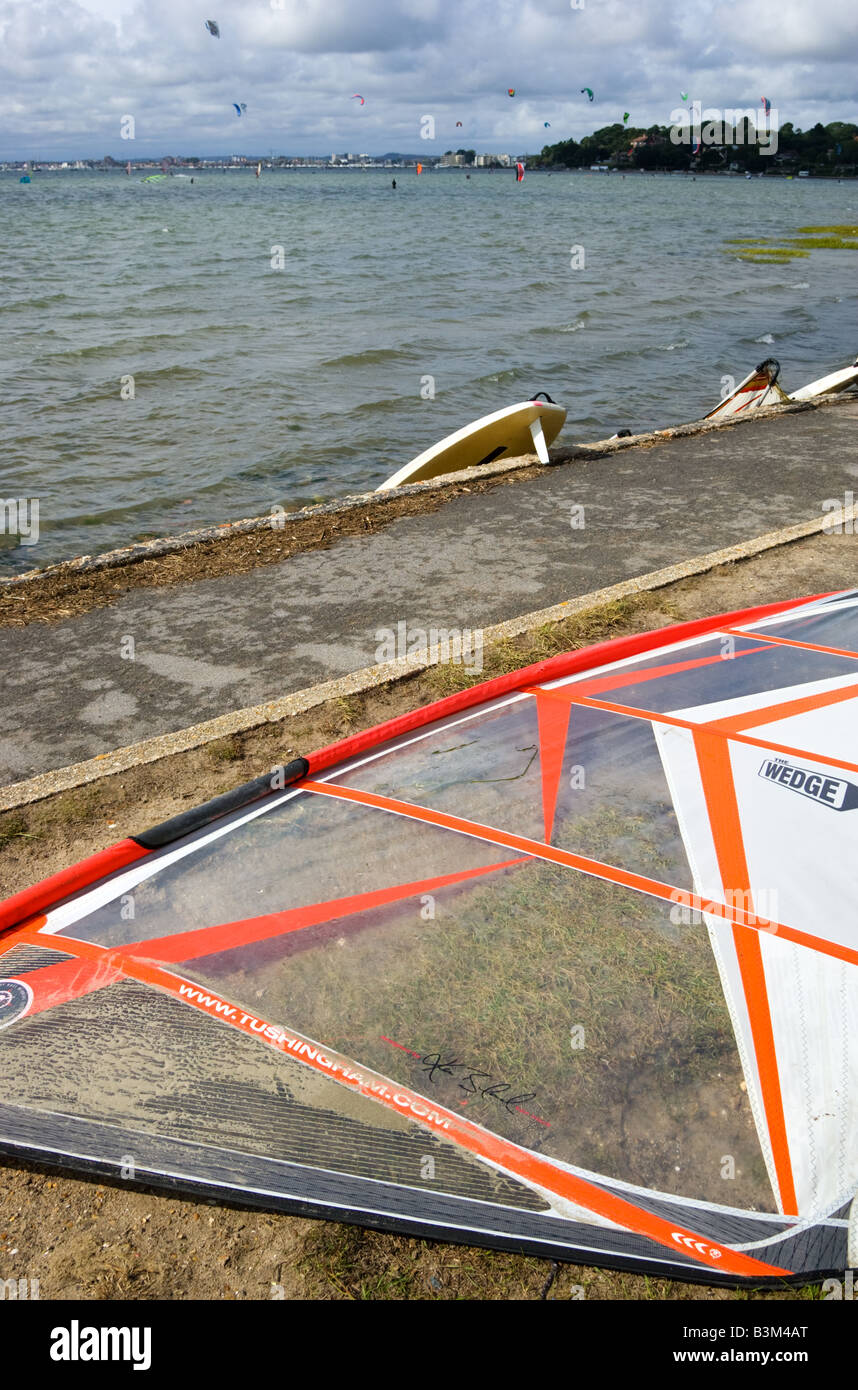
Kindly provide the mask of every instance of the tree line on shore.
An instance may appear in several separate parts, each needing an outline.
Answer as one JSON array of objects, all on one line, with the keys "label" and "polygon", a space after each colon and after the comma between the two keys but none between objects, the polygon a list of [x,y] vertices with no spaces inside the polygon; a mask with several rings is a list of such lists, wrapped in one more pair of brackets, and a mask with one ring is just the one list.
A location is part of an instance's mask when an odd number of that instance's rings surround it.
[{"label": "tree line on shore", "polygon": [[713,172],[733,166],[748,172],[765,172],[776,168],[788,172],[798,168],[817,174],[843,175],[858,174],[858,126],[845,122],[819,123],[805,132],[786,122],[757,144],[753,125],[745,121],[721,131],[712,143],[707,143],[707,120],[702,121],[703,139],[696,154],[689,131],[684,143],[674,143],[669,126],[627,127],[617,121],[578,141],[571,139],[544,146],[540,154],[528,158],[531,166],[577,168],[598,164],[647,170],[693,169],[700,172]]}]

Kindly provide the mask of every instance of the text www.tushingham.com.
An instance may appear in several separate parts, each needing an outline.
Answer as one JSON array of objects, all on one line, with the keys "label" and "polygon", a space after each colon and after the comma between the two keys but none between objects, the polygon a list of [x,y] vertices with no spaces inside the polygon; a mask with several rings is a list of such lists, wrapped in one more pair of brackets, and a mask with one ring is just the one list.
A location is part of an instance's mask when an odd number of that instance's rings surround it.
[{"label": "text www.tushingham.com", "polygon": [[282,1028],[264,1021],[192,986],[182,983],[178,989],[178,995],[219,1016],[235,1026],[263,1037],[268,1042],[344,1082],[358,1087],[366,1093],[378,1097],[440,1129],[447,1130],[451,1121],[442,1111],[433,1109],[425,1104],[420,1097],[390,1087],[381,1079],[327,1055],[323,1049],[292,1035]]},{"label": "text www.tushingham.com", "polygon": [[746,1350],[730,1348],[718,1351],[712,1350],[682,1350],[673,1352],[674,1362],[701,1363],[746,1363],[764,1365],[771,1363],[807,1363],[810,1355],[807,1351],[790,1351]]}]

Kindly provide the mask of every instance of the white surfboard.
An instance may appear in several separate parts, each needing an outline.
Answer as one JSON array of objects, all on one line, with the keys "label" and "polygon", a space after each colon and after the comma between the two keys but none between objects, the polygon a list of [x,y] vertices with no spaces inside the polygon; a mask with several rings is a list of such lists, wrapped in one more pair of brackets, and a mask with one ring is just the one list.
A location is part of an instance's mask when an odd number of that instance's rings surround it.
[{"label": "white surfboard", "polygon": [[858,358],[852,365],[821,378],[790,394],[789,400],[798,401],[815,397],[836,394],[858,383]]},{"label": "white surfboard", "polygon": [[786,402],[789,398],[778,384],[779,364],[773,359],[768,359],[757,367],[730,393],[714,408],[702,418],[706,420],[728,417],[749,412],[767,406],[771,406]]},{"label": "white surfboard", "polygon": [[479,419],[445,438],[418,456],[385,481],[375,492],[381,492],[409,483],[425,480],[493,461],[535,453],[542,463],[548,463],[548,447],[559,433],[566,419],[566,409],[552,402],[533,400],[510,406]]}]

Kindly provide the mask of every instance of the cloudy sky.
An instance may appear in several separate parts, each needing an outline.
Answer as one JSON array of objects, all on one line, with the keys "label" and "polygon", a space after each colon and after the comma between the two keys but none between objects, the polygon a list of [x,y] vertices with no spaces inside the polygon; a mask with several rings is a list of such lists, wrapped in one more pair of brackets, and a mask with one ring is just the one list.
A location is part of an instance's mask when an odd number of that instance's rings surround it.
[{"label": "cloudy sky", "polygon": [[[581,136],[630,112],[632,125],[667,124],[683,90],[713,108],[755,107],[766,94],[780,117],[802,128],[836,119],[858,121],[858,4],[850,0],[780,0],[774,7],[755,0],[501,0],[0,0],[0,67],[4,95],[0,158],[140,157],[154,155],[419,151],[434,155],[462,145],[480,150],[534,151],[550,140]],[[427,114],[435,119],[436,140],[420,140],[420,121]],[[121,139],[121,118],[134,116],[135,140]],[[207,18],[218,21],[221,37],[213,38],[204,28]],[[247,103],[246,115],[237,117],[231,103]],[[579,91],[586,85],[596,93],[593,105]]]}]

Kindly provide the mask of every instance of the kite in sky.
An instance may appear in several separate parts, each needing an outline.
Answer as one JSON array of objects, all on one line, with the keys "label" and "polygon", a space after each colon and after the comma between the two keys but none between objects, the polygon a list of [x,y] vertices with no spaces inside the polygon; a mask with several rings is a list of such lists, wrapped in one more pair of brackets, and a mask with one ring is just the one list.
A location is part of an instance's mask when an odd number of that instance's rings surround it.
[{"label": "kite in sky", "polygon": [[463,124],[461,121],[457,121],[456,123],[456,127],[462,127],[462,123]]},{"label": "kite in sky", "polygon": [[586,93],[590,102],[593,102],[594,98],[593,90],[588,87],[584,87],[586,88],[580,89],[582,94]]},{"label": "kite in sky", "polygon": [[243,115],[246,111],[246,103],[233,103],[234,108],[236,112],[239,117]]},{"label": "kite in sky", "polygon": [[761,97],[761,102],[763,106],[765,115],[769,115],[771,108],[771,102],[766,96]]},{"label": "kite in sky", "polygon": [[680,95],[683,102],[687,101],[688,97],[689,94],[687,92],[683,93],[681,91]]},{"label": "kite in sky", "polygon": [[623,120],[624,124],[627,124],[630,117],[630,112],[626,111],[623,116]]},{"label": "kite in sky", "polygon": [[219,24],[213,20],[207,20],[205,27],[212,36],[220,38]]},{"label": "kite in sky", "polygon": [[511,98],[515,96],[515,89],[513,88],[509,88],[511,89],[506,89],[508,90],[508,94]]},{"label": "kite in sky", "polygon": [[545,123],[544,121],[544,128],[550,128],[550,123],[546,121]]},{"label": "kite in sky", "polygon": [[362,95],[358,94],[353,94],[352,99],[358,99],[362,107],[365,103],[365,100]]}]

